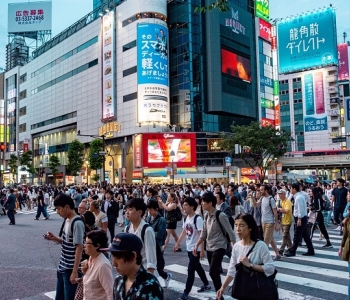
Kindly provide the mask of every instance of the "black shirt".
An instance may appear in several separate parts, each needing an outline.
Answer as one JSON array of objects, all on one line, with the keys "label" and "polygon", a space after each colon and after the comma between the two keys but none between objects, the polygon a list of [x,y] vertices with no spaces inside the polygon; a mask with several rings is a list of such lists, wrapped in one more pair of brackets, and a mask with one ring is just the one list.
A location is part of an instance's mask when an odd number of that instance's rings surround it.
[{"label": "black shirt", "polygon": [[332,196],[334,196],[334,207],[340,208],[341,207],[345,207],[347,204],[347,199],[346,199],[348,191],[345,187],[340,188],[340,190],[337,186],[337,188],[334,188],[332,192]]}]

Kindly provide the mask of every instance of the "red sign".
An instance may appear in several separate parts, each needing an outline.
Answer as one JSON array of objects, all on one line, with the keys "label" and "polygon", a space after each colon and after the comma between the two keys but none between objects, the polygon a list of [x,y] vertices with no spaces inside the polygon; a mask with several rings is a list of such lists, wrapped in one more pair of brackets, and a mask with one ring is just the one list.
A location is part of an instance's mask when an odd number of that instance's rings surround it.
[{"label": "red sign", "polygon": [[142,170],[133,170],[132,174],[132,178],[141,178],[139,179],[143,178],[143,175]]},{"label": "red sign", "polygon": [[134,136],[134,148],[133,146],[134,152],[134,167],[137,168],[141,168],[142,166],[142,135],[139,134]]},{"label": "red sign", "polygon": [[259,36],[264,39],[268,41],[271,41],[271,24],[261,19],[259,19]]},{"label": "red sign", "polygon": [[271,37],[271,42],[272,50],[276,50],[277,48],[277,38],[278,37],[275,36]]},{"label": "red sign", "polygon": [[280,126],[280,106],[279,102],[276,106],[275,104],[275,126]]},{"label": "red sign", "polygon": [[29,144],[25,143],[23,145],[23,152],[27,152],[28,150],[28,145]]},{"label": "red sign", "polygon": [[176,163],[177,168],[192,167],[196,167],[196,135],[193,133],[151,133],[147,134],[142,134],[143,161],[143,166],[151,168],[163,168],[167,167],[169,163]]},{"label": "red sign", "polygon": [[349,78],[349,68],[348,49],[348,44],[346,43],[342,43],[344,44],[338,44],[338,80],[348,80]]},{"label": "red sign", "polygon": [[263,117],[261,122],[263,127],[270,126],[276,127],[275,126],[275,121],[270,119],[264,118]]}]

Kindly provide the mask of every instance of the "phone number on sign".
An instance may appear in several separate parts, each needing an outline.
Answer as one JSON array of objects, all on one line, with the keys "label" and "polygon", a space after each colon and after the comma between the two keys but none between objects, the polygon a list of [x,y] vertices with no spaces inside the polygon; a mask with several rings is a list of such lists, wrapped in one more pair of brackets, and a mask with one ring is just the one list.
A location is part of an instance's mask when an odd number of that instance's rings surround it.
[{"label": "phone number on sign", "polygon": [[42,16],[28,16],[16,17],[16,22],[21,21],[29,21],[42,20],[44,19],[44,15],[40,15]]}]

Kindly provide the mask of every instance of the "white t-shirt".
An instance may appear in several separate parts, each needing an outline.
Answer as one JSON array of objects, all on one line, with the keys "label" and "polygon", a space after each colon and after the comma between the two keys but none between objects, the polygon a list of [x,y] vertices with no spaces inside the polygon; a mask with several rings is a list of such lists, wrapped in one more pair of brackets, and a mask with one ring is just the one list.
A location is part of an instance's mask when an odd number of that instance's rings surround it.
[{"label": "white t-shirt", "polygon": [[200,235],[199,231],[202,231],[203,227],[203,220],[199,215],[196,220],[196,224],[195,226],[194,222],[194,221],[196,214],[191,217],[187,216],[183,223],[183,227],[186,231],[186,247],[187,251],[193,251],[194,247],[199,239]]}]

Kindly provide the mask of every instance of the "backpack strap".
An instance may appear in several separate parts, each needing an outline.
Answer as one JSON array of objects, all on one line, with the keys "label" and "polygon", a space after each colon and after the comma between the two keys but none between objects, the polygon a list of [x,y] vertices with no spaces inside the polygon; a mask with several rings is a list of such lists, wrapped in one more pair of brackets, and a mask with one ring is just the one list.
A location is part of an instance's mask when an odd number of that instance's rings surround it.
[{"label": "backpack strap", "polygon": [[145,233],[146,229],[150,226],[149,224],[145,224],[142,229],[141,233],[141,237],[143,244],[144,242]]},{"label": "backpack strap", "polygon": [[[197,219],[199,216],[200,215],[196,214],[195,213],[194,220],[195,229],[198,230],[196,223],[197,223]],[[186,222],[187,216],[184,218],[184,224]]]},{"label": "backpack strap", "polygon": [[227,240],[227,234],[225,230],[223,228],[221,223],[219,219],[219,217],[222,212],[219,210],[217,210],[215,216],[218,223],[221,229],[223,235]]},{"label": "backpack strap", "polygon": [[259,240],[257,240],[252,247],[248,252],[246,256],[248,259],[248,257],[253,250],[255,246]]},{"label": "backpack strap", "polygon": [[[74,218],[71,224],[71,231],[73,235],[74,223],[77,221],[81,221],[85,224],[82,218],[80,216],[75,218]],[[63,233],[63,232],[67,218],[65,218],[61,226],[60,232],[59,233],[59,237],[62,237]]]},{"label": "backpack strap", "polygon": [[59,237],[62,237],[65,224],[66,220],[66,218],[64,218],[64,219],[59,232]]}]

